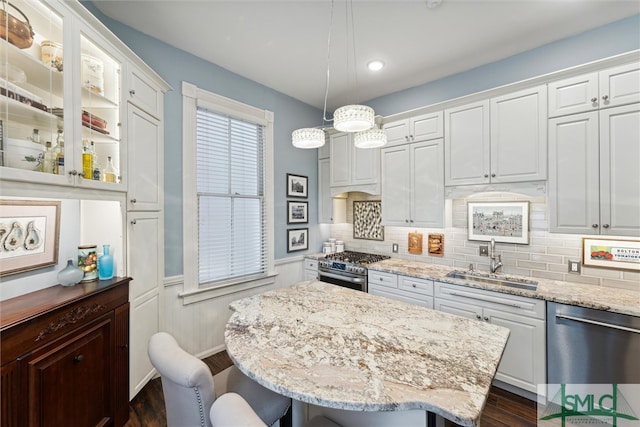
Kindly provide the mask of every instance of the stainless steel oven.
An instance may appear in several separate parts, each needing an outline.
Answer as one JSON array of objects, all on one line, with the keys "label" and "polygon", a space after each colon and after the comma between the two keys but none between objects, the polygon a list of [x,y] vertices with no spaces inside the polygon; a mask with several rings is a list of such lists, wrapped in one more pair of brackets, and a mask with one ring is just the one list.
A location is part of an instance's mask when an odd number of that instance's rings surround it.
[{"label": "stainless steel oven", "polygon": [[329,283],[365,292],[368,292],[367,283],[367,277],[368,273],[366,265],[375,262],[390,258],[389,256],[350,251],[343,252],[327,255],[324,259],[320,259],[318,263],[318,280]]}]

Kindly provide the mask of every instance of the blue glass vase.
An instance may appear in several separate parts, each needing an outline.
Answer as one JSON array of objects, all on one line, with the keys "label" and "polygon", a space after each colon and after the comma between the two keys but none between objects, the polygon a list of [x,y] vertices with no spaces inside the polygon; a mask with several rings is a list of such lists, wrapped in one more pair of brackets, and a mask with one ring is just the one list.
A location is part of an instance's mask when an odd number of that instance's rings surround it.
[{"label": "blue glass vase", "polygon": [[69,258],[66,267],[59,271],[57,276],[58,282],[63,286],[70,286],[74,285],[78,283],[82,280],[84,276],[84,272],[80,269],[73,265],[73,260]]},{"label": "blue glass vase", "polygon": [[98,262],[98,270],[99,280],[107,280],[113,278],[114,274],[114,262],[113,257],[110,253],[110,245],[103,245],[103,254],[99,257]]}]

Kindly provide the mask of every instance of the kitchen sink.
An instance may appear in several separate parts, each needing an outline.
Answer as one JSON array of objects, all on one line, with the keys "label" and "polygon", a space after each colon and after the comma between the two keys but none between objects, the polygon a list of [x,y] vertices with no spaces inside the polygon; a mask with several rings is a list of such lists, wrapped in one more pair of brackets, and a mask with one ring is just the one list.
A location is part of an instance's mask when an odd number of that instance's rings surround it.
[{"label": "kitchen sink", "polygon": [[486,273],[455,271],[453,271],[447,274],[447,277],[471,282],[491,284],[534,291],[537,289],[537,282],[523,279],[501,277]]}]

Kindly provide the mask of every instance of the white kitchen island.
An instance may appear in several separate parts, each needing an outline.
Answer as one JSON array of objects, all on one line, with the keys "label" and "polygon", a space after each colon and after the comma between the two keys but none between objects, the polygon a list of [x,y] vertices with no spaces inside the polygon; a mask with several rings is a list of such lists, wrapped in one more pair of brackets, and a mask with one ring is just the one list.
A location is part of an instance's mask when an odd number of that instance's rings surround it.
[{"label": "white kitchen island", "polygon": [[[308,414],[323,413],[338,422],[347,425],[426,425],[429,411],[463,426],[475,426],[479,424],[481,413],[510,331],[505,328],[316,281],[309,281],[232,302],[230,306],[233,312],[226,326],[225,337],[228,354],[241,371],[265,387],[309,405]],[[301,417],[294,414],[294,423]]]}]

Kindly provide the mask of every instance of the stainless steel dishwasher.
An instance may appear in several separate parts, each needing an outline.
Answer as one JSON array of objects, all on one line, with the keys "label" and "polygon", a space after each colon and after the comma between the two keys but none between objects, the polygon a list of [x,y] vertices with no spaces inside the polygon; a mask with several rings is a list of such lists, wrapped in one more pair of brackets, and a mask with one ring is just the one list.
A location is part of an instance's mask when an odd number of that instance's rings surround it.
[{"label": "stainless steel dishwasher", "polygon": [[592,309],[548,302],[547,307],[547,384],[636,384],[640,383],[640,364],[638,360],[640,353],[640,318],[632,316]]}]

